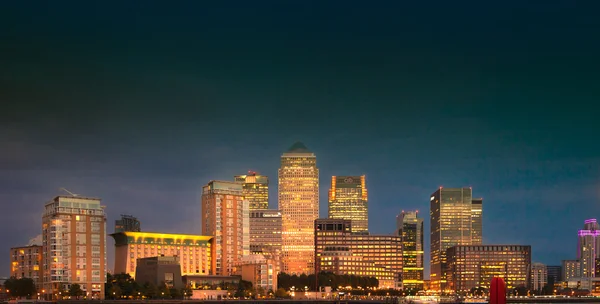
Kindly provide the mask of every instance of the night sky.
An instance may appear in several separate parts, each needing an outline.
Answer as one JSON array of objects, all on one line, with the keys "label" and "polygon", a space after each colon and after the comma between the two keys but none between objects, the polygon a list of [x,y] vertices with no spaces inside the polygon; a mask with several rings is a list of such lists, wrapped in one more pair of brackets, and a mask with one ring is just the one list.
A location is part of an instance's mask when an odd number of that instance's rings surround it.
[{"label": "night sky", "polygon": [[[42,206],[64,187],[80,195],[101,197],[108,213],[108,233],[120,214],[132,214],[142,221],[142,230],[178,233],[200,233],[200,187],[213,179],[231,179],[252,169],[271,178],[270,207],[277,208],[277,171],[281,154],[298,139],[316,153],[321,175],[320,215],[327,216],[327,193],[331,175],[367,175],[371,233],[393,233],[396,215],[403,210],[419,209],[426,221],[426,261],[429,257],[429,195],[439,187],[473,186],[474,197],[484,197],[484,243],[533,245],[533,260],[553,265],[576,256],[577,233],[586,218],[600,217],[600,144],[598,140],[600,100],[600,4],[596,1],[497,1],[450,2],[446,1],[339,2],[303,1],[209,3],[205,1],[133,2],[110,5],[105,2],[41,2],[5,1],[0,4],[0,227],[1,276],[9,276],[9,247],[24,245],[41,231]],[[113,263],[113,241],[108,238],[109,271]]]}]

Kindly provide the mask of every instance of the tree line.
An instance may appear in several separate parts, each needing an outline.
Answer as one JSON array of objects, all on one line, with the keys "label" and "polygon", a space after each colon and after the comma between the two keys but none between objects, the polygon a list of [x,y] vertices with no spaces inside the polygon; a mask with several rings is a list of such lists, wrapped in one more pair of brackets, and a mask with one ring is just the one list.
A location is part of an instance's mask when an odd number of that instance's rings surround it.
[{"label": "tree line", "polygon": [[345,287],[349,286],[353,289],[358,289],[359,287],[363,289],[372,288],[377,288],[379,285],[379,281],[374,277],[370,277],[351,275],[337,275],[331,272],[320,272],[317,277],[313,274],[308,275],[304,274],[299,275],[291,275],[284,273],[278,273],[278,288],[282,288],[289,291],[291,287],[295,287],[295,289],[304,291],[306,286],[309,291],[318,291],[314,288],[318,287],[320,289],[329,285],[335,290],[340,286]]},{"label": "tree line", "polygon": [[85,293],[79,284],[71,284],[67,290],[64,285],[60,285],[55,295],[52,290],[46,291],[37,287],[32,278],[22,278],[18,279],[14,277],[11,277],[4,282],[4,288],[10,297],[21,298],[27,298],[29,299],[38,297],[38,295],[43,297],[47,296],[59,298],[70,297],[78,298],[85,295]]},{"label": "tree line", "polygon": [[107,281],[105,284],[105,299],[137,298],[162,299],[182,299],[185,297],[190,297],[192,293],[192,289],[186,288],[179,289],[173,288],[169,288],[165,283],[157,285],[150,283],[140,284],[133,279],[129,274],[123,273],[119,274],[107,274]]}]

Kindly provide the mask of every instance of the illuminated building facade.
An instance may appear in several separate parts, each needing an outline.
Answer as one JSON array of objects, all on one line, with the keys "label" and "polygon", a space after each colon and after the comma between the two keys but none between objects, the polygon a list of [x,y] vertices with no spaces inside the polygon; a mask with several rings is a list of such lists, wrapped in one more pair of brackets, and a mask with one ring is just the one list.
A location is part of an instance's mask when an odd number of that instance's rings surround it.
[{"label": "illuminated building facade", "polygon": [[532,263],[531,266],[531,279],[530,277],[531,288],[529,288],[533,291],[541,291],[543,288],[548,282],[548,272],[545,264],[539,263]]},{"label": "illuminated building facade", "polygon": [[470,187],[458,188],[440,188],[430,196],[430,242],[431,246],[430,259],[430,270],[431,290],[438,291],[444,291],[446,283],[446,250],[451,247],[459,245],[472,245],[472,239],[471,235],[473,222],[472,209],[472,190]]},{"label": "illuminated building facade", "polygon": [[250,255],[242,258],[242,260],[238,263],[241,270],[241,277],[243,280],[251,282],[253,287],[260,287],[265,291],[273,290],[272,291],[277,290],[277,286],[278,266],[277,262],[262,255]]},{"label": "illuminated building facade", "polygon": [[319,170],[316,165],[316,156],[301,143],[297,142],[281,155],[281,165],[278,172],[279,184],[278,189],[279,209],[282,213],[282,256],[283,272],[290,274],[308,274],[314,272],[314,221],[318,218],[319,210]]},{"label": "illuminated building facade", "polygon": [[[365,235],[352,233],[351,227],[352,223],[350,220],[336,219],[318,219],[314,223],[315,246],[314,250],[315,260],[319,260],[326,248],[335,247],[345,247],[349,249],[354,256],[362,257],[364,261],[369,261],[384,268],[387,271],[393,273],[396,284],[393,286],[385,286],[392,288],[401,288],[402,262],[402,246],[401,237],[396,235]],[[321,272],[320,263],[316,263],[316,271]]]},{"label": "illuminated building facade", "polygon": [[282,248],[282,215],[279,210],[263,209],[265,210],[256,209],[250,211],[250,252],[253,254],[259,254],[275,258],[280,256]]},{"label": "illuminated building facade", "polygon": [[249,241],[249,208],[248,201],[244,199],[243,192],[243,188],[242,183],[226,181],[212,181],[203,187],[202,196],[202,235],[216,236],[212,247],[212,259],[215,264],[215,275],[231,275],[235,273],[234,264],[244,256],[250,254]]},{"label": "illuminated building facade", "polygon": [[248,200],[250,210],[257,209],[268,209],[268,200],[269,180],[267,176],[259,175],[255,172],[251,171],[246,175],[239,175],[234,177],[234,181],[242,183],[243,187],[242,192],[246,200]]},{"label": "illuminated building facade", "polygon": [[482,234],[483,230],[482,229],[482,216],[483,198],[476,198],[472,200],[472,244],[475,245],[482,244],[482,240],[483,236]]},{"label": "illuminated building facade", "polygon": [[317,264],[320,271],[327,272],[331,272],[337,275],[354,275],[364,277],[375,277],[379,282],[379,288],[394,288],[396,279],[395,273],[389,269],[368,260],[366,260],[361,256],[354,255],[348,247],[325,247],[324,249],[318,257]]},{"label": "illuminated building facade", "polygon": [[600,258],[600,228],[596,219],[589,219],[584,222],[584,229],[578,231],[578,246],[577,257],[579,261],[580,269],[580,277],[595,277],[596,269],[596,258]]},{"label": "illuminated building facade", "polygon": [[562,276],[562,281],[568,281],[572,278],[580,278],[581,276],[581,269],[579,260],[562,260],[562,267],[563,273],[562,271],[563,278]]},{"label": "illuminated building facade", "polygon": [[402,285],[405,290],[410,289],[423,290],[424,255],[424,250],[423,219],[418,217],[418,211],[411,211],[407,212],[403,211],[397,218],[397,226],[398,234],[401,238],[402,246]]},{"label": "illuminated building facade", "polygon": [[121,215],[120,219],[115,221],[115,232],[127,232],[125,231],[140,232],[141,230],[141,224],[139,220],[137,218],[130,215]]},{"label": "illuminated building facade", "polygon": [[360,176],[332,176],[331,185],[329,193],[328,217],[334,219],[345,219],[352,220],[352,228],[354,233],[359,233],[368,234],[368,197],[366,185],[366,175]]},{"label": "illuminated building facade", "polygon": [[36,288],[41,290],[42,282],[42,251],[43,247],[39,245],[30,245],[32,246],[14,247],[10,249],[10,257],[11,265],[10,276],[18,279],[25,278],[30,278],[34,281]]},{"label": "illuminated building facade", "polygon": [[517,245],[459,245],[447,249],[447,276],[448,284],[447,288],[456,292],[468,292],[473,288],[481,287],[489,290],[491,279],[494,277],[500,277],[504,279],[507,290],[520,286],[528,287],[529,283],[531,264],[531,246]]},{"label": "illuminated building facade", "polygon": [[79,284],[88,299],[104,299],[104,284],[106,280],[106,219],[105,212],[100,199],[75,196],[58,196],[46,204],[42,220],[42,236],[43,248],[42,252],[43,278],[43,288],[47,294],[46,298],[51,296],[55,298],[61,285],[68,289],[71,284]]},{"label": "illuminated building facade", "polygon": [[174,257],[178,257],[181,267],[181,273],[184,275],[206,275],[213,274],[215,265],[211,258],[212,236],[208,236],[177,234],[156,233],[146,232],[133,232],[128,231],[111,234],[115,241],[115,265],[114,274],[126,273],[135,278],[138,259],[150,258],[159,256]]}]

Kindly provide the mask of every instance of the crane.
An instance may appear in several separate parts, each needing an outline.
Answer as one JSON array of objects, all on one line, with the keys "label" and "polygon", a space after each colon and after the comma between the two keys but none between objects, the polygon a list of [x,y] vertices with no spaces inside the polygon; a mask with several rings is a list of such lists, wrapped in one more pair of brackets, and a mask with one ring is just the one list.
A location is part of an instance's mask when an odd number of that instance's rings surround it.
[{"label": "crane", "polygon": [[68,193],[72,196],[75,197],[76,197],[80,195],[73,193],[70,191],[64,188],[60,188],[59,191],[64,191]]}]

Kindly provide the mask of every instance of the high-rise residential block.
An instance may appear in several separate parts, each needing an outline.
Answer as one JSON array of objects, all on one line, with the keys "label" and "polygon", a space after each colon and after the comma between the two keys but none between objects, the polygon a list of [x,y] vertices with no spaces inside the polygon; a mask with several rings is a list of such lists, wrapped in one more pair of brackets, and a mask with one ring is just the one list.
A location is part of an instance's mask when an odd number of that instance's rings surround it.
[{"label": "high-rise residential block", "polygon": [[121,215],[120,219],[115,221],[115,233],[120,232],[128,232],[126,231],[135,232],[140,232],[141,230],[141,224],[139,220],[137,218],[130,215]]},{"label": "high-rise residential block", "polygon": [[531,276],[530,280],[531,286],[531,290],[539,292],[540,291],[541,291],[548,282],[548,273],[546,265],[545,265],[541,263],[532,263],[531,266]]},{"label": "high-rise residential block", "polygon": [[282,230],[283,272],[291,274],[312,273],[314,269],[314,220],[318,218],[319,210],[319,170],[316,163],[316,156],[298,141],[281,156],[281,165],[278,171],[278,189],[279,209],[282,213]]},{"label": "high-rise residential block", "polygon": [[584,221],[584,229],[578,231],[578,244],[577,257],[579,261],[580,269],[580,277],[595,277],[596,269],[596,259],[600,257],[600,227],[596,219],[589,219]]},{"label": "high-rise residential block", "polygon": [[562,267],[563,273],[562,271],[563,278],[562,276],[562,281],[567,281],[571,279],[572,278],[577,278],[581,277],[581,272],[580,261],[578,260],[562,260]]},{"label": "high-rise residential block", "polygon": [[483,239],[482,231],[483,233],[482,224],[482,216],[483,198],[474,198],[472,201],[472,244],[474,245],[478,244],[482,244],[482,237]]},{"label": "high-rise residential block", "polygon": [[255,172],[251,171],[246,175],[239,175],[234,177],[234,181],[242,183],[243,187],[243,191],[242,192],[245,198],[249,203],[249,210],[258,209],[268,209],[269,195],[268,191],[269,189],[269,180],[267,176],[260,175]]},{"label": "high-rise residential block", "polygon": [[202,234],[215,237],[212,249],[212,258],[215,264],[215,275],[231,275],[236,272],[235,265],[243,256],[249,254],[249,210],[248,201],[244,199],[243,192],[243,186],[240,182],[222,181],[211,181],[202,189]]},{"label": "high-rise residential block", "polygon": [[401,238],[402,246],[402,283],[404,290],[412,289],[417,290],[423,290],[424,256],[424,250],[423,219],[418,217],[418,211],[403,211],[397,218],[397,230],[398,234]]},{"label": "high-rise residential block", "polygon": [[473,207],[472,190],[470,187],[458,188],[443,188],[441,187],[430,196],[430,242],[431,246],[430,259],[430,277],[432,290],[441,291],[445,290],[446,280],[446,250],[451,247],[459,245],[471,245],[472,241]]},{"label": "high-rise residential block", "polygon": [[473,288],[481,287],[489,290],[492,278],[497,277],[503,278],[506,283],[506,289],[510,290],[516,287],[522,286],[527,288],[529,284],[531,261],[531,246],[519,245],[460,245],[447,248],[447,290],[457,292],[468,292]]},{"label": "high-rise residential block", "polygon": [[359,233],[368,234],[368,195],[366,185],[366,175],[361,176],[332,176],[331,183],[331,187],[329,191],[328,217],[334,219],[345,219],[352,220],[352,228],[354,233]]},{"label": "high-rise residential block", "polygon": [[40,245],[30,245],[28,246],[10,248],[10,262],[11,260],[10,276],[18,279],[25,278],[30,278],[34,281],[35,285],[38,290],[42,290],[42,253],[43,247]]},{"label": "high-rise residential block", "polygon": [[58,196],[45,205],[45,209],[42,220],[43,248],[42,252],[43,272],[43,289],[50,295],[57,295],[61,285],[67,288],[73,284],[79,284],[84,292],[87,299],[104,299],[104,284],[106,280],[106,215],[100,199],[76,196]]}]

